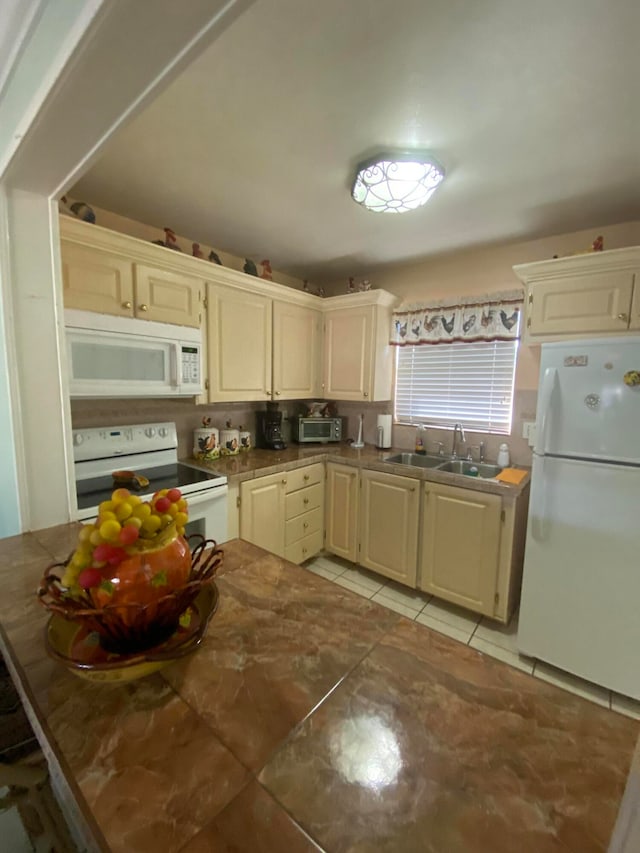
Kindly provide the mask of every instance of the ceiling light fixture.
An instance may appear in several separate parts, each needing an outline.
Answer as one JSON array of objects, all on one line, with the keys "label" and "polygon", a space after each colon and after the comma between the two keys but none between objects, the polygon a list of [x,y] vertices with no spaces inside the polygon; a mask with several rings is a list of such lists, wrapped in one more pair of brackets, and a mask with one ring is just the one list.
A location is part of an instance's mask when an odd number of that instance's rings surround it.
[{"label": "ceiling light fixture", "polygon": [[352,190],[352,197],[358,203],[375,212],[400,213],[415,209],[425,204],[444,178],[444,171],[431,155],[413,151],[381,154],[359,165]]}]

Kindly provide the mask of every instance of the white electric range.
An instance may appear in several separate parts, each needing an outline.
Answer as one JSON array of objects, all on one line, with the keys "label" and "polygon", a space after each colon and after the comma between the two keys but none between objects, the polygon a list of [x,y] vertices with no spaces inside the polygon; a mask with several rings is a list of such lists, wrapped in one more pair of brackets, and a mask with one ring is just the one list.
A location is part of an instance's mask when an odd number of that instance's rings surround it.
[{"label": "white electric range", "polygon": [[73,431],[74,467],[79,521],[92,521],[97,517],[99,503],[110,498],[115,487],[112,472],[122,470],[132,471],[147,478],[150,483],[134,493],[146,499],[162,488],[179,488],[188,502],[189,520],[185,535],[196,533],[220,543],[227,540],[227,478],[178,461],[177,452],[177,434],[175,422],[165,422],[134,425],[77,429]]}]

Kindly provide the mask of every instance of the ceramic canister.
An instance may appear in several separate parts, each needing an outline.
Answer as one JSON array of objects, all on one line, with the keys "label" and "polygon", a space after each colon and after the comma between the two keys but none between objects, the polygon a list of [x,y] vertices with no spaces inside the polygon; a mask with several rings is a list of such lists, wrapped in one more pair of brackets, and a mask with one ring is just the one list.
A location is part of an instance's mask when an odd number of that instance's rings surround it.
[{"label": "ceramic canister", "polygon": [[240,445],[240,434],[238,429],[234,428],[225,428],[220,430],[220,451],[221,455],[235,455],[239,453]]},{"label": "ceramic canister", "polygon": [[251,438],[251,432],[247,431],[240,428],[239,433],[239,445],[241,451],[246,451],[250,449],[252,445]]},{"label": "ceramic canister", "polygon": [[218,429],[214,427],[208,427],[194,429],[193,457],[197,459],[206,459],[206,460],[218,458],[220,454],[219,433]]}]

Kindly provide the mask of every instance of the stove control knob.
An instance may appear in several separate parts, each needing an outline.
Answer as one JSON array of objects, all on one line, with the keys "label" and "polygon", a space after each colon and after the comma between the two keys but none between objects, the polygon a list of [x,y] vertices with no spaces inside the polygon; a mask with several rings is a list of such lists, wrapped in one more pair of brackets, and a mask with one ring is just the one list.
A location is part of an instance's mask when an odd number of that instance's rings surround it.
[{"label": "stove control knob", "polygon": [[84,440],[84,436],[80,433],[76,433],[73,437],[73,444],[77,446],[82,444]]},{"label": "stove control knob", "polygon": [[150,438],[154,437],[156,434],[156,429],[153,427],[149,427],[144,430],[146,436]]}]

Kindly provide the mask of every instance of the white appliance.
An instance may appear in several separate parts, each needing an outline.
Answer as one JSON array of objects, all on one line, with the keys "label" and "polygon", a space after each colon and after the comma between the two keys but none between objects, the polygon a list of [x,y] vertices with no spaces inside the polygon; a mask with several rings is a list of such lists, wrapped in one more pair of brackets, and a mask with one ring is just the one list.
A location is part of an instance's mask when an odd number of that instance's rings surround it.
[{"label": "white appliance", "polygon": [[200,329],[123,317],[65,309],[65,324],[69,370],[70,397],[142,397],[193,396],[202,392],[202,338]]},{"label": "white appliance", "polygon": [[640,337],[543,344],[542,348],[539,398],[518,638],[519,650],[606,688],[640,700],[640,614],[640,384]]},{"label": "white appliance", "polygon": [[112,473],[117,470],[129,470],[145,476],[150,484],[136,493],[144,498],[163,488],[178,487],[188,502],[189,519],[185,535],[196,533],[220,543],[227,540],[227,477],[177,461],[177,436],[175,423],[168,422],[134,425],[77,429],[73,430],[74,467],[79,521],[93,521],[97,517],[99,503],[110,498],[114,487]]}]

